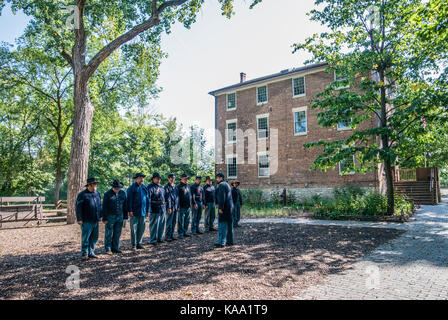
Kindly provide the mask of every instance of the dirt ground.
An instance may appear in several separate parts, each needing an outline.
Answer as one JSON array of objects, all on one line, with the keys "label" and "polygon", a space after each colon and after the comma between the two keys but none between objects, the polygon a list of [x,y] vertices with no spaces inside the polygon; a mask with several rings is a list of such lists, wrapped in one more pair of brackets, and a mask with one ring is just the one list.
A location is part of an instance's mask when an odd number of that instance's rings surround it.
[{"label": "dirt ground", "polygon": [[[217,237],[217,232],[208,233],[150,247],[135,252],[129,251],[129,227],[123,229],[122,242],[123,254],[111,256],[104,255],[104,225],[100,226],[100,236],[96,252],[101,259],[85,261],[80,260],[80,227],[76,225],[51,226],[4,230],[0,230],[0,299],[206,299],[291,299],[306,287],[317,284],[330,274],[340,272],[350,267],[350,263],[382,244],[400,235],[402,231],[369,228],[339,227],[279,224],[245,224],[235,231],[236,246],[219,249],[212,249]],[[80,289],[67,289],[66,280],[69,275],[66,270],[70,265],[79,268]],[[149,238],[148,225],[145,232],[145,243]]]}]

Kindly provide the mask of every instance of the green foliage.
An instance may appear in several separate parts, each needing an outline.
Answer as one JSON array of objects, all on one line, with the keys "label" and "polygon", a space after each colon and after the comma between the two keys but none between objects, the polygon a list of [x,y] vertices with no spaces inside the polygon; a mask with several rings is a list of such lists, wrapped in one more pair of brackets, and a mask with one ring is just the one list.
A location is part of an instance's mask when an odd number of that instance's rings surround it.
[{"label": "green foliage", "polygon": [[[335,188],[333,192],[335,198],[325,197],[326,198],[319,197],[311,198],[308,203],[313,205],[312,208],[316,217],[322,218],[337,219],[344,216],[387,216],[387,197],[379,192],[369,190],[368,191],[355,187],[348,186],[350,187],[339,188]],[[396,210],[394,215],[412,214],[413,204],[403,196],[395,195]]]},{"label": "green foliage", "polygon": [[241,191],[243,200],[246,207],[246,205],[256,207],[261,206],[265,206],[264,204],[266,201],[263,195],[263,191],[259,189],[242,189]]},{"label": "green foliage", "polygon": [[441,187],[448,188],[448,172],[447,168],[443,168],[440,172],[440,181]]},{"label": "green foliage", "polygon": [[[349,136],[334,141],[322,140],[305,144],[308,148],[319,147],[322,151],[313,164],[313,168],[325,171],[348,158],[355,157],[356,164],[352,171],[361,173],[378,169],[378,163],[383,163],[386,171],[392,166],[426,154],[432,155],[435,161],[447,161],[445,152],[435,152],[447,141],[439,142],[437,138],[443,138],[448,130],[446,125],[441,126],[442,131],[432,135],[421,129],[424,120],[431,125],[427,130],[447,121],[448,91],[447,70],[443,68],[447,61],[447,44],[431,34],[440,26],[446,24],[446,20],[435,17],[446,10],[441,8],[441,3],[436,1],[429,5],[417,0],[363,0],[317,0],[318,9],[311,10],[310,19],[328,27],[328,31],[314,35],[301,44],[295,45],[295,50],[306,50],[313,55],[309,62],[328,62],[328,72],[346,76],[345,79],[336,80],[316,96],[311,102],[314,109],[318,109],[318,123],[324,127],[334,127],[343,121],[348,122],[352,130]],[[387,173],[388,210],[392,214],[394,204],[392,177]],[[409,147],[416,143],[419,151],[429,148],[425,154]]]}]

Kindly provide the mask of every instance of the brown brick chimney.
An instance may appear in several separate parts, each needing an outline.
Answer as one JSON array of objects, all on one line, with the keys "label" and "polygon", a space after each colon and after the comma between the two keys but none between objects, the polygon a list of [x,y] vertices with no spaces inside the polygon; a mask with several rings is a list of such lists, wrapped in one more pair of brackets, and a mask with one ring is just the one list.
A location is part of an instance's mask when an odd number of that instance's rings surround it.
[{"label": "brown brick chimney", "polygon": [[240,74],[240,83],[242,83],[246,81],[246,73],[242,72]]}]

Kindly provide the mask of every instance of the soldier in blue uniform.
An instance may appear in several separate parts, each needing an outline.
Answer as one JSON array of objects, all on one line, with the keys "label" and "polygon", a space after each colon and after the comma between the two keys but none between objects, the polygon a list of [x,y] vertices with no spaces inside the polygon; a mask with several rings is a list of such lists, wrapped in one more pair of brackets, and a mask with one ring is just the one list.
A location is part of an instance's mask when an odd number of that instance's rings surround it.
[{"label": "soldier in blue uniform", "polygon": [[143,249],[143,236],[145,229],[145,219],[148,215],[150,210],[150,204],[148,195],[148,191],[145,185],[143,184],[145,176],[143,173],[137,173],[134,177],[135,183],[130,186],[127,191],[127,208],[129,215],[130,219],[131,239],[131,246],[132,250],[139,249]]},{"label": "soldier in blue uniform", "polygon": [[174,231],[177,220],[177,218],[179,207],[179,196],[177,187],[175,184],[175,175],[171,173],[168,176],[168,183],[164,186],[165,191],[166,211],[166,223],[165,240],[169,242],[178,239],[174,237]]},{"label": "soldier in blue uniform", "polygon": [[221,173],[216,174],[216,179],[218,186],[216,192],[216,202],[218,210],[218,228],[219,234],[217,243],[214,247],[221,248],[226,245],[230,246],[234,244],[233,233],[233,201],[232,196],[231,189],[228,183],[224,180],[225,176]]},{"label": "soldier in blue uniform", "polygon": [[193,203],[192,212],[192,221],[191,230],[192,234],[200,234],[204,233],[200,230],[199,226],[202,215],[202,211],[205,198],[203,187],[201,186],[202,178],[200,175],[196,175],[195,183],[190,186],[190,188],[192,195],[192,205]]},{"label": "soldier in blue uniform", "polygon": [[106,254],[119,253],[123,253],[119,249],[119,241],[123,225],[123,220],[128,220],[128,214],[126,206],[126,193],[122,190],[123,184],[117,179],[110,183],[111,189],[106,192],[103,197],[102,216],[103,223],[105,223],[105,246]]},{"label": "soldier in blue uniform", "polygon": [[78,224],[81,226],[82,237],[81,244],[81,255],[83,260],[90,258],[97,258],[94,252],[95,246],[98,240],[98,223],[101,218],[101,198],[97,188],[98,183],[95,178],[88,178],[86,186],[85,184],[86,189],[80,192],[77,197],[76,204],[76,216]]},{"label": "soldier in blue uniform", "polygon": [[241,215],[241,207],[243,203],[241,192],[239,188],[240,182],[238,181],[234,181],[231,183],[232,189],[232,196],[234,205],[233,220],[233,226],[234,228],[239,227],[239,223]]},{"label": "soldier in blue uniform", "polygon": [[204,227],[205,231],[217,231],[214,227],[214,223],[216,214],[215,203],[215,188],[212,183],[213,183],[211,178],[208,175],[206,178],[206,184],[204,187],[204,199],[205,197],[204,206],[205,215],[204,220]]},{"label": "soldier in blue uniform", "polygon": [[152,183],[147,186],[151,205],[150,206],[150,213],[149,217],[150,223],[150,244],[153,245],[163,242],[162,238],[165,226],[165,209],[166,205],[165,198],[165,192],[163,188],[160,184],[161,177],[159,173],[155,172],[152,177]]},{"label": "soldier in blue uniform", "polygon": [[186,174],[182,174],[181,178],[181,182],[177,186],[179,197],[179,204],[178,227],[178,234],[179,238],[187,237],[191,236],[187,233],[190,220],[190,215],[192,204],[192,197],[189,185],[188,184],[188,177]]}]

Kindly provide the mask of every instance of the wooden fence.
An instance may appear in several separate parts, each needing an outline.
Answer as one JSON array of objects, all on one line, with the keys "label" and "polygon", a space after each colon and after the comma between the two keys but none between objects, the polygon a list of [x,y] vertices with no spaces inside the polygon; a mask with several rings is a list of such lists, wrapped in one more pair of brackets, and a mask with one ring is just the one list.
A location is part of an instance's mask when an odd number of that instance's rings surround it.
[{"label": "wooden fence", "polygon": [[36,197],[0,197],[0,228],[6,227],[6,225],[14,227],[25,227],[36,224],[38,226],[52,222],[62,222],[66,221],[67,210],[62,201],[56,205],[50,204],[43,204],[46,198],[38,196]]}]

